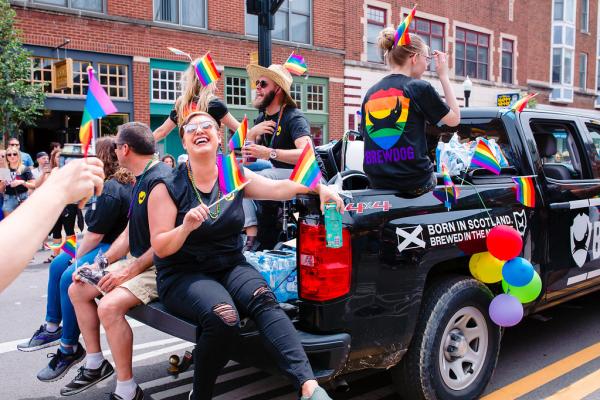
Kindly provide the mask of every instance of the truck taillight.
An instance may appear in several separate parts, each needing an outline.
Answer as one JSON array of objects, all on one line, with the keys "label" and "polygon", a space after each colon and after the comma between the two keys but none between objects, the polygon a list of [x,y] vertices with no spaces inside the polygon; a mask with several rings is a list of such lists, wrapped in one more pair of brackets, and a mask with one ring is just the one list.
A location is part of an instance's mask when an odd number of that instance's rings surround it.
[{"label": "truck taillight", "polygon": [[299,275],[299,297],[304,300],[323,301],[335,299],[349,293],[351,281],[352,261],[351,240],[349,231],[345,227],[342,231],[343,246],[339,248],[326,248],[325,233],[325,228],[323,224],[315,225],[309,225],[302,222],[300,226],[299,241],[298,271]]}]

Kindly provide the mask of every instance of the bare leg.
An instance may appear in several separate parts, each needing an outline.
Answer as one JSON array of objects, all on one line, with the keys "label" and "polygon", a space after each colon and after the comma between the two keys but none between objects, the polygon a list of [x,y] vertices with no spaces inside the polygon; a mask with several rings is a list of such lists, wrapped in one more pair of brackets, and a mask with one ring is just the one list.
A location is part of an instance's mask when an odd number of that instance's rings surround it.
[{"label": "bare leg", "polygon": [[77,318],[78,324],[84,339],[87,353],[96,353],[101,352],[100,338],[100,334],[99,330],[100,326],[95,299],[100,293],[96,288],[88,284],[80,282],[74,282],[69,287],[69,296],[73,304]]},{"label": "bare leg", "polygon": [[129,324],[125,318],[125,314],[132,308],[142,302],[127,289],[118,286],[102,298],[98,307],[98,315],[105,330],[107,338],[116,367],[118,381],[126,381],[133,378],[132,367],[132,359],[133,333]]}]

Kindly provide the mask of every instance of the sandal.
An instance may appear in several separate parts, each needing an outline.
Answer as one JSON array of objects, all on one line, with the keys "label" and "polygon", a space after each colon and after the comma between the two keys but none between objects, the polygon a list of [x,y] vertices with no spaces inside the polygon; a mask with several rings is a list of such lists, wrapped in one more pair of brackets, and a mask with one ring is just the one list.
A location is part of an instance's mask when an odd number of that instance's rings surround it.
[{"label": "sandal", "polygon": [[56,256],[53,254],[49,256],[48,259],[45,260],[44,263],[51,263],[54,259]]}]

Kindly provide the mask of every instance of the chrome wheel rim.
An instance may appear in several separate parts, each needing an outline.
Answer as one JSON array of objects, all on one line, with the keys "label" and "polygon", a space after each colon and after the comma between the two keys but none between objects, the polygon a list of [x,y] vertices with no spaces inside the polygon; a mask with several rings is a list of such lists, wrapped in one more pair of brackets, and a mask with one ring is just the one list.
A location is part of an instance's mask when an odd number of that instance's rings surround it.
[{"label": "chrome wheel rim", "polygon": [[469,306],[460,309],[450,318],[442,336],[439,351],[439,369],[444,383],[452,390],[456,391],[465,389],[475,381],[482,369],[488,349],[488,326],[484,315],[476,307]]}]

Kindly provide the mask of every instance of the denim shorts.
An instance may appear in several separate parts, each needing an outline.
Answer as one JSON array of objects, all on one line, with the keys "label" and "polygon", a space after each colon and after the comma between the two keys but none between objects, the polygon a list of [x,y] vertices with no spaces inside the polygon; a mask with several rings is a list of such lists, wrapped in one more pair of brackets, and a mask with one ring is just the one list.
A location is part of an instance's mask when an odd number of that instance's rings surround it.
[{"label": "denim shorts", "polygon": [[2,211],[6,213],[7,212],[11,212],[15,210],[19,205],[21,203],[27,199],[28,197],[28,193],[26,192],[21,194],[16,195],[4,194],[4,202],[2,206]]}]

